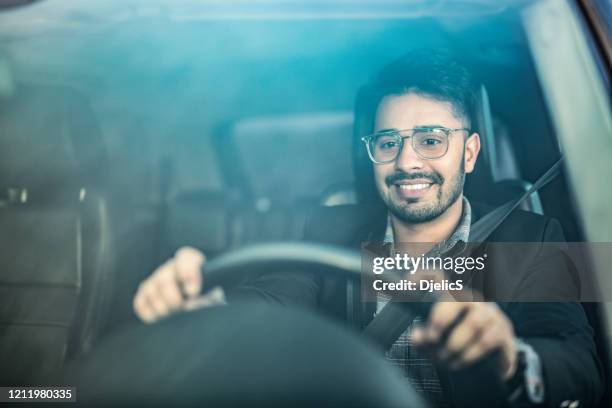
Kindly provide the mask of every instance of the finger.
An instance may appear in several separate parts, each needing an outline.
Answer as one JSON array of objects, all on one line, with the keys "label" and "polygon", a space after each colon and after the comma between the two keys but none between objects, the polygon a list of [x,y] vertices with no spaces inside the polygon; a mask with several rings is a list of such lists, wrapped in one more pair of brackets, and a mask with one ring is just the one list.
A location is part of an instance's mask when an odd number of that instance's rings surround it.
[{"label": "finger", "polygon": [[174,268],[173,264],[174,262],[174,258],[170,258],[163,263],[154,270],[150,277],[145,280],[145,282],[147,282],[153,279],[157,279],[158,277],[166,275],[169,276],[173,276],[174,272]]},{"label": "finger", "polygon": [[202,269],[205,262],[205,257],[203,253],[196,249],[191,247],[181,247],[176,253],[174,259],[174,271],[176,275],[176,279],[180,282],[186,294],[191,297],[197,296],[201,291],[203,283]]},{"label": "finger", "polygon": [[169,313],[169,309],[164,301],[162,296],[154,282],[149,282],[147,287],[144,293],[146,301],[152,309],[154,313],[154,319],[156,320],[167,315]]},{"label": "finger", "polygon": [[133,304],[133,308],[135,313],[140,320],[146,323],[150,323],[154,321],[154,316],[155,314],[153,309],[149,305],[144,295],[139,291],[134,298]]},{"label": "finger", "polygon": [[516,369],[518,356],[517,355],[517,345],[513,327],[511,322],[505,315],[504,318],[500,323],[502,327],[498,330],[501,337],[501,347],[502,351],[501,356],[501,367],[502,377],[504,380],[512,377]]},{"label": "finger", "polygon": [[148,298],[156,296],[155,283],[160,277],[167,276],[172,277],[172,259],[170,259],[154,270],[150,277],[149,277],[139,285],[138,289],[133,301],[133,308],[139,318],[146,323],[150,323],[154,322],[158,313],[154,304],[155,303]]},{"label": "finger", "polygon": [[156,289],[161,299],[169,309],[172,311],[180,308],[183,302],[183,298],[180,291],[179,284],[175,278],[174,274],[160,274],[155,281]]},{"label": "finger", "polygon": [[485,311],[483,307],[474,307],[469,309],[466,315],[451,332],[437,357],[442,360],[446,360],[454,355],[460,354],[470,345],[477,341],[486,324],[490,324],[490,315]]},{"label": "finger", "polygon": [[504,342],[501,365],[502,375],[502,380],[507,380],[513,376],[517,368],[518,362],[517,348],[515,339],[513,333],[511,333],[512,337],[511,339]]},{"label": "finger", "polygon": [[[516,351],[514,345],[514,335],[505,322],[501,320],[496,324],[486,327],[479,339],[464,350],[464,352],[452,363],[451,368],[456,369],[474,363],[492,352],[496,350],[502,349],[501,362],[501,372],[506,373],[511,366],[515,363]],[[509,349],[507,354],[505,349]]]},{"label": "finger", "polygon": [[451,369],[457,369],[474,363],[495,350],[502,348],[505,337],[503,325],[497,324],[486,328],[482,333],[478,340],[469,346],[455,359],[451,365]]},{"label": "finger", "polygon": [[426,333],[427,341],[432,343],[436,343],[440,341],[442,335],[459,316],[462,313],[467,309],[473,305],[467,302],[439,302],[434,305],[429,318],[427,325],[428,328]]}]

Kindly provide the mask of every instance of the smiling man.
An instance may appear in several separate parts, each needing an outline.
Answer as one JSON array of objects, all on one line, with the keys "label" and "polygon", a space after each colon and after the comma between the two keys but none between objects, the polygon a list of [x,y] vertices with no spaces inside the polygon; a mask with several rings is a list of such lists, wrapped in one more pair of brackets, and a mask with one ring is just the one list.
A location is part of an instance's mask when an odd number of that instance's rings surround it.
[{"label": "smiling man", "polygon": [[436,100],[410,90],[407,94],[386,96],[381,102],[377,111],[376,122],[377,132],[364,138],[370,157],[374,163],[374,172],[377,189],[390,213],[394,233],[402,238],[402,242],[439,242],[447,238],[460,220],[464,203],[462,191],[466,173],[472,173],[480,148],[479,134],[469,134],[469,129],[455,113],[452,103]]},{"label": "smiling man", "polygon": [[[451,102],[438,101],[410,90],[407,94],[386,96],[379,105],[376,121],[377,132],[365,138],[371,159],[375,164],[375,179],[380,195],[390,212],[395,225],[419,225],[437,219],[443,214],[450,219],[459,219],[462,208],[461,196],[466,172],[472,172],[480,147],[478,134],[469,135],[469,130],[454,112]],[[405,140],[409,140],[410,148],[403,148]],[[448,154],[448,160],[437,160]],[[455,142],[450,143],[451,136]]]},{"label": "smiling man", "polygon": [[[364,240],[390,243],[433,243],[432,250],[439,254],[449,253],[459,242],[469,242],[471,225],[487,212],[486,208],[470,202],[463,194],[465,176],[474,170],[480,149],[480,136],[473,131],[476,85],[468,70],[448,54],[429,51],[418,51],[404,57],[383,69],[369,86],[370,109],[359,113],[356,121],[371,124],[369,133],[361,139],[370,162],[371,179],[362,182],[374,182],[380,204],[339,206],[321,209],[307,225],[304,239],[359,248]],[[414,321],[387,352],[387,357],[404,372],[411,384],[437,406],[458,404],[453,372],[478,361],[495,350],[499,356],[499,375],[513,391],[511,398],[514,405],[576,406],[594,404],[602,388],[592,331],[579,303],[550,303],[438,302],[426,322]],[[134,311],[144,322],[151,323],[173,312],[186,309],[198,299],[203,281],[205,255],[192,248],[183,248],[142,283],[134,299]],[[324,280],[315,275],[273,274],[244,285],[235,293],[288,304],[294,303],[322,309],[335,317],[346,317],[347,294],[343,282]],[[527,212],[514,211],[489,239],[493,242],[563,242],[560,226],[555,220]],[[515,291],[521,293],[546,284],[551,275],[563,280],[568,267],[556,258],[542,258],[541,252],[536,247],[516,261],[516,254],[498,254],[509,265],[515,265]],[[379,296],[376,302],[363,302],[356,325],[364,327],[389,300]],[[486,271],[493,276],[500,271]]]}]

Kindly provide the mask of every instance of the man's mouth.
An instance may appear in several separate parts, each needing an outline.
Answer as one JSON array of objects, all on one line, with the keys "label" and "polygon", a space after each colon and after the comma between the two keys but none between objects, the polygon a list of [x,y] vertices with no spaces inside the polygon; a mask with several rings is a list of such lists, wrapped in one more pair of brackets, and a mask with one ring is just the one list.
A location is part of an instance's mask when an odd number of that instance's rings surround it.
[{"label": "man's mouth", "polygon": [[399,189],[402,190],[422,190],[431,187],[432,184],[428,183],[424,183],[422,184],[402,184],[398,185]]},{"label": "man's mouth", "polygon": [[439,174],[432,172],[428,173],[424,172],[416,172],[411,174],[398,172],[386,177],[385,181],[390,189],[394,190],[396,195],[401,198],[413,201],[425,196],[431,191],[433,191],[435,185],[440,185],[443,183],[443,179]]},{"label": "man's mouth", "polygon": [[435,183],[429,180],[423,179],[416,179],[411,180],[401,180],[397,181],[393,184],[397,189],[398,194],[403,197],[408,198],[416,198],[421,196],[427,193]]}]

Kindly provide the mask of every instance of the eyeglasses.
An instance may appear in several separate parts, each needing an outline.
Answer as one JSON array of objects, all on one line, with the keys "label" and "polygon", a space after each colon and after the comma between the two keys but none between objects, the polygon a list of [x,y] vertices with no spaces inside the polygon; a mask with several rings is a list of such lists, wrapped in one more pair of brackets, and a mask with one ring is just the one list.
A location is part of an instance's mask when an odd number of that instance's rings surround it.
[{"label": "eyeglasses", "polygon": [[436,159],[442,157],[447,153],[449,144],[449,136],[455,132],[462,131],[470,132],[468,128],[461,128],[453,129],[442,127],[420,127],[412,129],[400,130],[393,129],[383,130],[361,138],[365,144],[370,158],[375,164],[384,164],[392,162],[396,160],[402,150],[405,139],[410,138],[412,141],[412,147],[419,157],[426,160]]}]

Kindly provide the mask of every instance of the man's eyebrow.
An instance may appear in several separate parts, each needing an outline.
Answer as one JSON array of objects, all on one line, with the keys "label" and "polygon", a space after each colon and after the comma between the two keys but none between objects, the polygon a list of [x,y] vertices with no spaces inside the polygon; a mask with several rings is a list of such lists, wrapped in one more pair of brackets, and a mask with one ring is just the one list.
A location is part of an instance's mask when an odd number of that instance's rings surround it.
[{"label": "man's eyebrow", "polygon": [[441,128],[447,128],[446,126],[439,124],[425,124],[421,125],[417,125],[412,128],[408,129],[388,128],[380,129],[375,132],[376,133],[395,132],[400,132],[404,130],[422,129]]},{"label": "man's eyebrow", "polygon": [[414,127],[416,128],[446,128],[446,126],[439,124],[425,124],[423,125],[418,125]]}]

